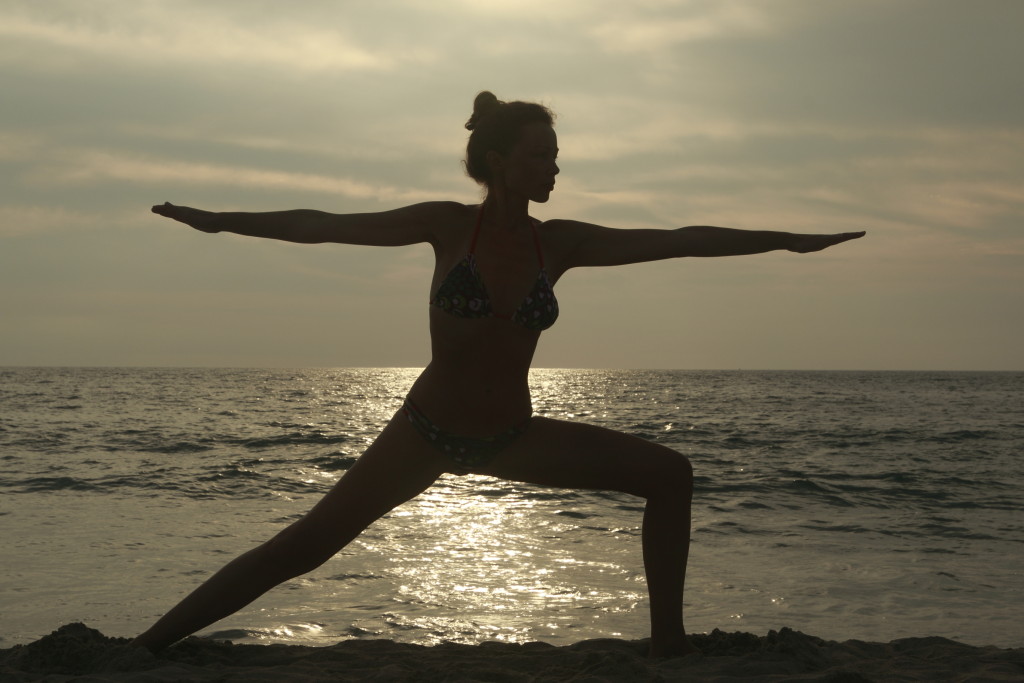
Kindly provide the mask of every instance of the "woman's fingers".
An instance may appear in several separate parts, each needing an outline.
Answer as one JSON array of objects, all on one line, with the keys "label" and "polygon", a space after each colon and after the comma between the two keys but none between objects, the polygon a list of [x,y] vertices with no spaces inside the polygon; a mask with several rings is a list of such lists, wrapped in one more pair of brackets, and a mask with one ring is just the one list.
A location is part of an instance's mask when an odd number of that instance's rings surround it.
[{"label": "woman's fingers", "polygon": [[800,253],[808,253],[822,250],[826,248],[843,242],[862,237],[866,234],[864,231],[857,232],[843,233],[828,235],[801,235],[789,250]]}]

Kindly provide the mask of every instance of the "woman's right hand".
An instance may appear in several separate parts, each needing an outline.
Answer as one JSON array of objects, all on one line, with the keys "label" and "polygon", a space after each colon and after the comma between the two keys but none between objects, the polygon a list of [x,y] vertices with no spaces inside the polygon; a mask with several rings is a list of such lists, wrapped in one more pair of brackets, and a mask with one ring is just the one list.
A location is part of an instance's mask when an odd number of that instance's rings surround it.
[{"label": "woman's right hand", "polygon": [[183,223],[195,229],[208,233],[215,233],[221,231],[213,225],[215,213],[190,207],[178,206],[166,202],[161,205],[152,206],[152,212],[162,216],[168,217]]}]

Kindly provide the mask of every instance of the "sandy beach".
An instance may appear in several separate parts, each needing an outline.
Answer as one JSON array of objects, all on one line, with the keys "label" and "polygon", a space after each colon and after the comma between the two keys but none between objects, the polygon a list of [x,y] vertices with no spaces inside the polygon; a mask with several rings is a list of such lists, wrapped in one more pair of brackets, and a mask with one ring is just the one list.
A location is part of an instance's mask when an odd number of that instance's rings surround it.
[{"label": "sandy beach", "polygon": [[703,654],[649,661],[645,656],[646,642],[611,639],[589,640],[561,647],[538,642],[521,644],[489,643],[474,646],[454,644],[423,646],[383,640],[353,640],[326,647],[275,645],[238,645],[198,638],[190,638],[157,655],[129,646],[126,639],[108,637],[82,624],[73,622],[32,643],[0,650],[0,677],[5,681],[253,681],[704,681],[828,681],[834,683],[856,683],[866,681],[1016,681],[1024,680],[1024,648],[975,647],[938,637],[910,638],[881,643],[857,641],[831,642],[785,628],[760,636],[742,632],[698,634],[692,637]]}]

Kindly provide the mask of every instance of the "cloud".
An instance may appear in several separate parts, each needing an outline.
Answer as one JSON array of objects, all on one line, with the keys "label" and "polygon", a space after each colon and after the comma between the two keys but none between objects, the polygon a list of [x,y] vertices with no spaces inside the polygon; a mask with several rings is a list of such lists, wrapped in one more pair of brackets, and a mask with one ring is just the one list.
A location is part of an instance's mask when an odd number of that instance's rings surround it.
[{"label": "cloud", "polygon": [[116,3],[116,12],[105,12],[94,6],[92,12],[55,2],[44,8],[37,3],[10,6],[0,11],[0,39],[48,48],[36,53],[36,63],[73,69],[79,64],[67,61],[62,53],[78,52],[111,59],[128,58],[132,60],[165,65],[169,62],[208,66],[212,64],[252,66],[268,65],[302,71],[387,71],[409,62],[428,62],[434,58],[430,50],[419,47],[406,49],[374,45],[372,41],[360,40],[354,27],[338,22],[315,24],[292,22],[278,13],[273,21],[258,21],[249,16],[240,17],[222,4],[166,3]]},{"label": "cloud", "polygon": [[269,189],[328,194],[363,199],[369,198],[392,202],[412,202],[435,198],[434,193],[424,190],[372,184],[343,177],[260,169],[211,163],[204,163],[135,157],[105,150],[83,150],[69,153],[59,166],[49,167],[36,172],[31,179],[35,184],[50,185],[68,185],[98,183],[108,181],[122,183],[237,186],[257,190]]},{"label": "cloud", "polygon": [[[770,4],[777,23],[774,32],[742,36],[728,35],[700,46],[701,64],[713,64],[715,78],[701,81],[702,94],[729,112],[743,112],[749,120],[766,119],[794,123],[829,121],[873,125],[898,122],[919,125],[1019,125],[1024,107],[1024,89],[1020,88],[1012,65],[1019,59],[1019,27],[1024,20],[1024,4],[1013,2],[989,2],[971,9],[951,0],[918,0],[896,3],[874,1],[853,3],[779,2]],[[698,54],[679,52],[677,58],[687,64]]]},{"label": "cloud", "polygon": [[10,133],[0,130],[0,161],[21,161],[31,157],[40,146],[43,140],[42,136],[28,132],[24,133]]},{"label": "cloud", "polygon": [[[922,183],[906,182],[890,199],[890,203],[898,210],[908,216],[935,226],[947,226],[991,233],[995,220],[1002,216],[1011,217],[1015,224],[1024,213],[1024,189],[1019,184],[1010,182],[981,182],[958,179],[950,179],[933,183]],[[997,238],[990,234],[989,239]],[[990,242],[985,248],[991,248]]]},{"label": "cloud", "polygon": [[589,15],[602,17],[600,21],[586,30],[603,48],[614,52],[639,53],[661,52],[681,44],[725,36],[734,37],[770,31],[772,25],[771,14],[764,5],[718,0],[714,2],[677,2],[643,3],[638,6],[633,3],[616,3],[612,12]]},{"label": "cloud", "polygon": [[23,205],[2,205],[0,209],[0,237],[14,237],[73,229],[90,228],[110,225],[111,220],[109,215],[69,210],[60,207]]}]

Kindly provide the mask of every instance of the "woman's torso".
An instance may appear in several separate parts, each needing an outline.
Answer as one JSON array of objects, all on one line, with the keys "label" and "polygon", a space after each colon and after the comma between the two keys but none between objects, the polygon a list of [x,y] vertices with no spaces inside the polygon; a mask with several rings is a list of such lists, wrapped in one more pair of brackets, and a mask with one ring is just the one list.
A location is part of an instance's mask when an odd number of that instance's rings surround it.
[{"label": "woman's torso", "polygon": [[[415,403],[441,428],[467,436],[484,436],[500,432],[532,413],[527,377],[542,327],[549,326],[558,312],[553,299],[554,313],[536,305],[535,297],[545,294],[544,282],[551,286],[559,274],[543,268],[545,257],[544,241],[535,224],[525,223],[511,230],[499,230],[485,219],[480,225],[480,206],[466,206],[454,211],[449,224],[439,227],[435,251],[436,261],[430,296],[430,324],[432,360],[409,392]],[[462,275],[469,255],[484,289],[481,293],[475,285],[468,288],[483,298],[490,314],[480,315],[463,302],[438,301],[438,290],[452,291],[453,270]],[[544,318],[532,324],[523,316],[524,311]]]}]

